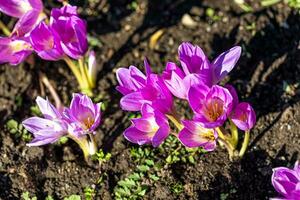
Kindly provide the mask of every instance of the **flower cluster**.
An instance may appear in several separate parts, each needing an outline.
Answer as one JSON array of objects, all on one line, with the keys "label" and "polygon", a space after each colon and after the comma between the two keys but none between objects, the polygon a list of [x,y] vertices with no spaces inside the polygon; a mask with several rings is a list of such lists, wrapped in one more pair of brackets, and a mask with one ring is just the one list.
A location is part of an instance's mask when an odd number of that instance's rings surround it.
[{"label": "flower cluster", "polygon": [[273,199],[291,200],[295,200],[300,199],[300,166],[299,162],[296,162],[294,167],[295,168],[291,169],[285,167],[281,167],[275,168],[273,170],[272,180],[272,184],[276,190],[282,197],[283,198],[275,198]]},{"label": "flower cluster", "polygon": [[95,134],[95,129],[99,126],[101,118],[101,103],[94,104],[88,96],[80,94],[73,94],[73,98],[69,108],[58,109],[53,106],[49,101],[44,99],[40,97],[37,97],[36,102],[39,108],[43,115],[43,118],[39,117],[32,117],[25,120],[22,123],[25,128],[34,135],[34,139],[27,145],[30,146],[38,146],[56,142],[63,136],[66,136],[74,140],[82,149],[86,158],[96,152],[96,146],[93,139],[93,135]]},{"label": "flower cluster", "polygon": [[[76,6],[65,5],[61,8],[52,8],[49,19],[43,11],[43,5],[41,0],[0,0],[0,11],[12,17],[20,18],[19,19],[11,33],[7,29],[8,37],[0,37],[0,63],[9,63],[13,65],[16,65],[26,60],[26,59],[33,51],[41,58],[45,60],[55,61],[63,59],[68,64],[78,81],[82,90],[89,90],[95,86],[95,80],[96,68],[94,60],[95,54],[90,52],[86,63],[84,57],[88,49],[87,33],[86,22],[79,17]],[[78,64],[75,64],[72,59],[78,60]]]},{"label": "flower cluster", "polygon": [[[237,127],[243,131],[245,131],[244,142],[240,151],[239,156],[243,156],[249,141],[249,132],[256,122],[255,112],[249,103],[239,101],[237,94],[233,86],[229,85],[222,86],[218,83],[234,68],[241,54],[241,48],[236,46],[221,54],[211,62],[199,47],[186,42],[181,44],[178,51],[181,67],[172,62],[168,62],[165,69],[162,74],[154,74],[146,58],[144,63],[146,74],[144,74],[137,68],[133,66],[118,69],[116,73],[117,79],[119,84],[116,88],[123,96],[120,101],[121,109],[129,111],[141,111],[142,118],[132,119],[132,126],[127,129],[124,133],[125,138],[134,143],[141,144],[150,143],[155,147],[161,144],[171,131],[169,122],[173,122],[180,132],[176,135],[183,145],[187,147],[201,147],[210,152],[215,149],[217,141],[226,146],[231,156],[232,157],[238,142],[238,132]],[[174,109],[173,100],[173,96],[188,102],[194,114],[193,119],[182,119]],[[222,127],[227,120],[230,124],[230,134]]]}]

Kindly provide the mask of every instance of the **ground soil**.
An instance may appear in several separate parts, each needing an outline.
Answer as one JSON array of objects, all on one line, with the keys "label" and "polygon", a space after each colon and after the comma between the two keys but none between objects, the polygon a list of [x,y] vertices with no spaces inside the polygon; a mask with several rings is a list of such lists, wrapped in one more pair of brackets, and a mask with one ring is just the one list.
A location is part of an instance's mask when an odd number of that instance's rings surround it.
[{"label": "ground soil", "polygon": [[[197,156],[194,164],[179,162],[166,166],[162,172],[158,181],[152,182],[143,199],[267,199],[276,195],[270,181],[273,168],[279,166],[292,166],[295,161],[300,159],[300,91],[298,86],[300,74],[300,20],[299,13],[282,2],[267,8],[260,7],[259,0],[250,2],[255,11],[246,14],[233,1],[207,0],[202,1],[182,0],[138,0],[136,9],[132,8],[131,1],[121,0],[94,4],[93,12],[85,7],[92,7],[88,3],[82,4],[81,14],[88,21],[89,33],[102,42],[96,48],[98,63],[100,67],[97,86],[95,93],[108,103],[103,116],[103,122],[96,135],[99,147],[112,154],[112,158],[100,167],[86,164],[77,145],[70,141],[63,145],[51,145],[30,148],[25,146],[25,142],[11,134],[4,126],[7,119],[14,119],[20,122],[31,115],[30,110],[37,95],[42,95],[37,76],[39,71],[45,72],[60,95],[64,103],[68,105],[72,92],[77,92],[77,84],[66,65],[62,62],[49,63],[38,59],[35,68],[26,65],[15,67],[4,65],[0,67],[0,199],[20,199],[21,194],[26,191],[42,200],[49,195],[58,200],[73,194],[84,196],[83,188],[94,185],[96,189],[96,199],[114,199],[113,193],[118,181],[130,174],[136,167],[129,150],[134,146],[123,138],[122,132],[130,123],[127,114],[119,109],[119,100],[121,96],[115,89],[116,83],[115,70],[120,67],[134,65],[142,69],[144,55],[149,58],[154,71],[161,72],[167,61],[177,61],[177,48],[182,41],[189,41],[202,47],[210,58],[237,44],[242,46],[243,53],[237,66],[230,74],[227,81],[235,86],[242,100],[251,102],[257,113],[257,124],[251,133],[251,142],[249,150],[243,159],[238,161],[230,161],[225,150],[220,148],[213,152]],[[164,30],[163,34],[153,49],[149,48],[149,38],[158,30]],[[195,24],[191,26],[182,25],[182,16],[189,13]],[[213,8],[218,19],[209,18],[206,14],[207,8]],[[173,186],[178,183],[183,186],[181,192],[174,192]],[[105,174],[101,184],[95,185],[101,174]],[[156,158],[167,156],[157,152]],[[287,90],[286,85],[291,86]]]}]

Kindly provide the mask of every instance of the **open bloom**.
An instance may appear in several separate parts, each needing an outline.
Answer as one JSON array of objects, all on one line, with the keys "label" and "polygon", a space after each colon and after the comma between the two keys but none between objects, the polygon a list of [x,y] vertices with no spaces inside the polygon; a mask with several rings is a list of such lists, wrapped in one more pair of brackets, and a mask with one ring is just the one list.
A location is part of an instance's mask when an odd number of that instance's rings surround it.
[{"label": "open bloom", "polygon": [[36,117],[32,117],[25,120],[22,123],[25,128],[34,135],[34,139],[28,144],[26,145],[31,146],[38,146],[50,143],[53,143],[57,141],[62,136],[67,134],[67,125],[62,118],[62,114],[47,100],[44,99],[40,97],[37,97],[36,101],[38,106],[44,117],[45,118]]},{"label": "open bloom", "polygon": [[132,66],[128,69],[124,68],[118,69],[117,74],[117,79],[120,85],[116,88],[124,95],[120,101],[122,109],[132,111],[139,111],[144,103],[148,103],[154,108],[159,110],[163,113],[171,112],[173,104],[172,96],[168,89],[164,83],[162,78],[156,74],[152,73],[149,65],[146,59],[145,61],[146,75],[145,75],[136,68]]},{"label": "open bloom", "polygon": [[76,10],[78,8],[75,6],[66,5],[59,9],[52,9],[51,13],[50,22],[51,27],[59,34],[61,46],[64,52],[69,56],[75,59],[78,59],[86,53],[88,46],[87,37],[86,22],[79,17]]},{"label": "open bloom", "polygon": [[32,53],[32,49],[30,43],[29,43],[27,38],[16,38],[0,37],[0,64],[5,63],[9,63],[12,65],[16,65],[22,62],[23,61]]},{"label": "open bloom", "polygon": [[221,53],[217,58],[210,62],[200,47],[194,46],[187,42],[183,42],[180,46],[178,50],[179,54],[179,58],[184,72],[186,75],[191,74],[199,74],[202,82],[209,86],[213,84],[217,84],[219,82],[233,69],[239,58],[241,53],[241,47],[237,46],[234,47],[225,52]]},{"label": "open bloom", "polygon": [[276,190],[283,198],[275,198],[278,199],[295,200],[299,200],[300,198],[300,167],[299,162],[296,162],[293,170],[285,167],[281,167],[275,168],[273,170],[272,180],[272,184]]},{"label": "open bloom", "polygon": [[178,138],[184,146],[191,148],[197,147],[201,147],[207,151],[212,151],[215,149],[216,145],[216,140],[218,136],[216,131],[213,129],[204,128],[199,122],[195,121],[184,120],[182,122],[184,126],[184,127],[179,133]]},{"label": "open bloom", "polygon": [[41,22],[35,29],[31,31],[30,36],[30,41],[33,48],[37,53],[40,57],[46,60],[57,60],[61,59],[64,54],[62,49],[60,45],[60,40],[59,35],[43,22]]},{"label": "open bloom", "polygon": [[168,62],[162,76],[165,83],[168,88],[173,95],[179,98],[183,99],[187,99],[187,95],[189,88],[193,85],[201,83],[206,85],[210,87],[215,84],[219,82],[232,70],[239,58],[241,53],[241,48],[237,46],[232,48],[218,56],[212,63],[210,62],[200,47],[194,46],[188,42],[184,42],[179,46],[178,51],[180,61],[182,69],[178,67],[175,63]]},{"label": "open bloom", "polygon": [[148,104],[144,104],[141,111],[142,117],[133,119],[132,120],[133,125],[125,130],[124,135],[125,138],[131,142],[134,143],[141,145],[146,144],[151,144],[155,147],[159,146],[165,139],[168,135],[170,130],[167,118],[161,113],[159,111],[155,110]]},{"label": "open bloom", "polygon": [[215,85],[210,88],[202,83],[198,85],[193,85],[190,89],[188,93],[188,99],[189,103],[195,114],[194,120],[198,121],[203,126],[207,128],[213,128],[221,126],[226,120],[232,109],[232,104],[233,98],[229,91],[225,88],[217,85]]},{"label": "open bloom", "polygon": [[78,94],[73,94],[73,98],[70,105],[70,108],[66,108],[64,112],[64,119],[68,122],[69,128],[69,133],[77,137],[91,133],[94,133],[95,129],[99,126],[101,119],[101,103],[94,104],[90,98],[86,95]]}]

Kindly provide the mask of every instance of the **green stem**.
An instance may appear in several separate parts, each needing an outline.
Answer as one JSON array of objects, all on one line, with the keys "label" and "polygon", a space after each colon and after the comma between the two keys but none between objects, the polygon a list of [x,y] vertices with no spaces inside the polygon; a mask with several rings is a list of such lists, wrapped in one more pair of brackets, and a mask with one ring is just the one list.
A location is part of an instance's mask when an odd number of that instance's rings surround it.
[{"label": "green stem", "polygon": [[97,150],[96,143],[95,143],[93,135],[89,134],[85,136],[83,136],[79,138],[74,136],[70,134],[67,136],[77,143],[82,150],[83,152],[85,161],[88,162],[88,157],[95,154]]},{"label": "green stem", "polygon": [[239,153],[239,157],[242,158],[244,155],[246,151],[249,144],[250,135],[249,130],[244,132],[246,133],[245,134],[243,143],[241,149]]},{"label": "green stem", "polygon": [[83,63],[84,63],[83,60],[83,58],[81,58],[77,61],[79,62],[79,67],[82,79],[85,86],[85,88],[89,88],[88,76],[87,78],[87,76],[85,67]]},{"label": "green stem", "polygon": [[0,20],[0,29],[2,29],[3,33],[7,36],[8,36],[12,33],[11,32],[5,24]]},{"label": "green stem", "polygon": [[78,68],[71,59],[67,56],[66,56],[63,58],[64,60],[67,64],[75,76],[78,82],[81,89],[84,88],[83,80],[80,72]]},{"label": "green stem", "polygon": [[230,120],[229,119],[230,123],[231,138],[231,142],[234,148],[234,150],[237,146],[239,137],[238,134],[238,130],[234,123]]},{"label": "green stem", "polygon": [[225,140],[220,137],[218,138],[218,142],[225,146],[225,147],[227,150],[229,155],[229,159],[232,161],[234,154],[234,150],[231,144],[229,143],[227,143],[229,142]]},{"label": "green stem", "polygon": [[179,131],[183,129],[184,126],[180,123],[178,119],[172,115],[166,114],[167,118],[177,127],[178,130],[179,128]]}]

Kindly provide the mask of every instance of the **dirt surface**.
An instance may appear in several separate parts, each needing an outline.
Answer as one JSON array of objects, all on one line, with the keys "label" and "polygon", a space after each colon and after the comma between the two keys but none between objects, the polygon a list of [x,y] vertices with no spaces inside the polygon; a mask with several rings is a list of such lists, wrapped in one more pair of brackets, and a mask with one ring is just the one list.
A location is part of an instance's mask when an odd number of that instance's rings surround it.
[{"label": "dirt surface", "polygon": [[[135,171],[142,161],[133,155],[133,150],[138,148],[124,139],[121,132],[129,125],[128,113],[121,111],[119,107],[120,94],[115,90],[116,80],[114,72],[117,68],[134,65],[142,69],[144,55],[149,58],[154,71],[161,72],[166,62],[177,59],[177,48],[182,41],[189,41],[202,47],[210,58],[235,45],[242,45],[243,53],[237,66],[230,74],[227,81],[237,87],[240,99],[251,102],[257,113],[257,124],[251,133],[251,142],[249,150],[243,160],[230,162],[226,150],[219,147],[212,153],[195,153],[194,163],[180,161],[168,163],[164,162],[174,150],[168,143],[157,149],[146,147],[140,148],[144,151],[150,149],[152,159],[157,163],[163,163],[163,167],[151,167],[138,182],[147,189],[141,199],[267,199],[276,195],[270,181],[273,168],[279,166],[292,166],[295,161],[300,159],[300,91],[298,86],[300,78],[300,21],[299,12],[282,3],[265,8],[261,7],[258,0],[250,2],[255,11],[246,14],[233,1],[207,0],[203,1],[165,0],[137,0],[137,7],[130,1],[121,0],[98,3],[82,4],[81,14],[88,22],[89,34],[100,41],[96,49],[98,63],[101,69],[98,76],[98,86],[95,92],[101,101],[108,102],[103,117],[103,123],[96,135],[99,147],[112,154],[111,159],[100,166],[96,163],[87,166],[78,147],[71,140],[62,145],[49,145],[41,147],[26,147],[25,142],[11,133],[4,127],[8,119],[14,119],[20,122],[27,117],[31,116],[30,107],[34,105],[36,96],[41,94],[38,78],[38,71],[44,71],[60,95],[64,103],[68,105],[72,92],[77,92],[75,79],[63,62],[49,63],[38,59],[35,69],[27,66],[12,67],[7,65],[0,66],[0,199],[19,199],[24,191],[43,200],[49,194],[55,199],[62,199],[73,194],[78,194],[84,197],[84,188],[88,187],[95,188],[94,199],[114,199],[118,181],[123,180]],[[149,48],[150,37],[158,30],[163,30],[163,34],[153,49]],[[182,19],[187,13],[195,23],[188,26],[183,24]],[[206,11],[211,7],[215,12],[213,17],[208,16]],[[177,149],[184,149],[176,141]],[[154,173],[159,179],[150,178]]]}]

